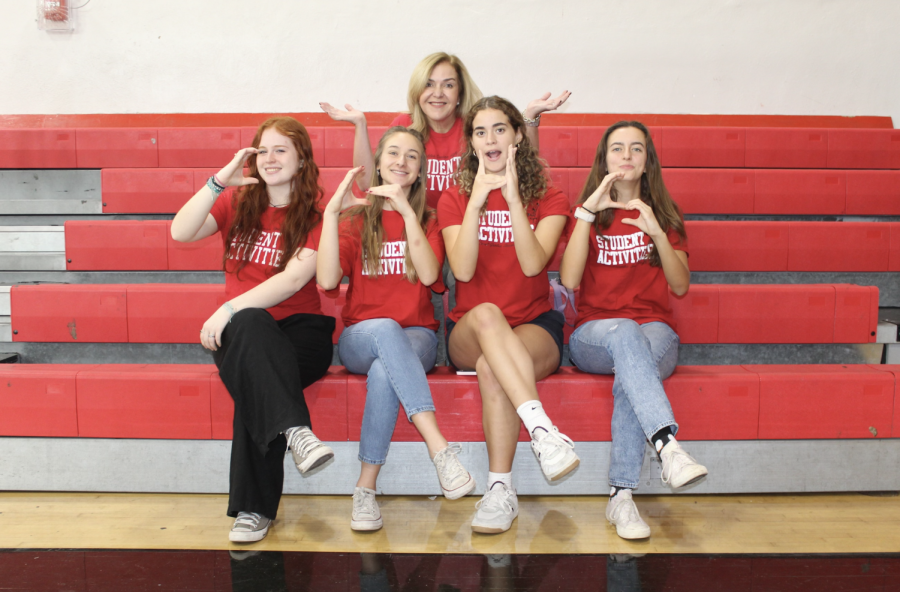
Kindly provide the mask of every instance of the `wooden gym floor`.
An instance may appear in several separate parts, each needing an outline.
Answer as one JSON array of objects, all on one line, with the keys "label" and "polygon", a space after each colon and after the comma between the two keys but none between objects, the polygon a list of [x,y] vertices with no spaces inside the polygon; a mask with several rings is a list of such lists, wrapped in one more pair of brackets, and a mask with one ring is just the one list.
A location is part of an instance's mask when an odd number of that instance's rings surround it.
[{"label": "wooden gym floor", "polygon": [[284,496],[277,520],[264,541],[243,547],[229,543],[226,537],[233,521],[225,515],[226,495],[149,494],[111,494],[0,492],[0,549],[165,549],[208,550],[243,549],[311,552],[577,554],[633,553],[765,554],[808,553],[900,553],[900,498],[893,494],[878,495],[846,494],[670,496],[636,496],[638,507],[654,533],[648,541],[629,542],[619,538],[604,519],[605,500],[595,497],[520,497],[520,516],[509,532],[498,535],[472,534],[469,524],[477,497],[453,501],[423,497],[379,496],[385,527],[376,533],[355,533],[349,529],[350,496]]}]

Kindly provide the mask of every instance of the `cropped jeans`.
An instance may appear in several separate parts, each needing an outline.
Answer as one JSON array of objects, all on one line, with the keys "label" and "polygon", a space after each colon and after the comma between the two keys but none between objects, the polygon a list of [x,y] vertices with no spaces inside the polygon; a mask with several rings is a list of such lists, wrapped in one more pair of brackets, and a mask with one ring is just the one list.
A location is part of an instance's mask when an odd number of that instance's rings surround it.
[{"label": "cropped jeans", "polygon": [[641,325],[629,319],[606,319],[587,322],[579,327],[570,337],[570,359],[581,371],[598,374],[615,374],[613,389],[614,405],[611,430],[612,436],[609,482],[612,486],[634,489],[638,486],[647,440],[660,429],[671,426],[674,434],[678,429],[671,407],[661,382],[673,373],[677,364],[679,337],[666,323],[654,322]]},{"label": "cropped jeans", "polygon": [[356,374],[367,374],[367,393],[360,438],[359,461],[382,466],[385,462],[401,403],[409,420],[417,413],[435,410],[426,375],[434,366],[436,361],[438,339],[435,331],[422,327],[403,328],[393,319],[369,319],[350,326],[344,329],[339,340],[339,357],[349,372]]}]

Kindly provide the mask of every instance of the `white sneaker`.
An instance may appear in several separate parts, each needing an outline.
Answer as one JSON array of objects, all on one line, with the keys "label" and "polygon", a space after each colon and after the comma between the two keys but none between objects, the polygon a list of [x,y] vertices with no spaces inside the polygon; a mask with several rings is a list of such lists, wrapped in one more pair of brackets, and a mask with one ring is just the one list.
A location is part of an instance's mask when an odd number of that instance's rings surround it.
[{"label": "white sneaker", "polygon": [[518,503],[515,491],[502,483],[496,481],[476,505],[477,511],[472,522],[472,531],[487,534],[501,533],[510,529],[513,521],[518,516]]},{"label": "white sneaker", "polygon": [[662,465],[662,481],[674,488],[679,488],[685,485],[695,482],[708,474],[707,468],[700,464],[686,452],[682,448],[677,441],[672,440],[663,447],[660,453]]},{"label": "white sneaker", "polygon": [[573,470],[579,465],[580,461],[574,450],[574,444],[571,439],[560,433],[557,427],[553,426],[550,432],[543,429],[536,429],[532,436],[532,449],[541,466],[544,475],[551,481],[558,480]]},{"label": "white sneaker", "polygon": [[619,536],[625,539],[640,539],[649,537],[651,533],[649,527],[641,518],[632,497],[632,491],[625,489],[620,491],[614,496],[609,499],[605,515],[610,524],[614,525]]},{"label": "white sneaker", "polygon": [[351,521],[351,529],[359,531],[373,531],[381,529],[383,525],[383,521],[378,504],[376,500],[376,493],[374,490],[362,487],[356,487],[353,496],[353,505]]},{"label": "white sneaker", "polygon": [[266,537],[271,520],[261,514],[249,512],[239,512],[234,524],[229,535],[229,540],[233,542],[256,542]]},{"label": "white sneaker", "polygon": [[288,442],[288,446],[291,450],[294,462],[301,474],[313,469],[321,465],[334,457],[334,452],[330,447],[322,443],[312,432],[309,427],[288,428],[285,432]]},{"label": "white sneaker", "polygon": [[433,462],[436,468],[443,494],[447,499],[454,500],[469,494],[476,486],[475,479],[465,470],[458,458],[458,454],[462,451],[460,443],[451,443],[434,457]]}]

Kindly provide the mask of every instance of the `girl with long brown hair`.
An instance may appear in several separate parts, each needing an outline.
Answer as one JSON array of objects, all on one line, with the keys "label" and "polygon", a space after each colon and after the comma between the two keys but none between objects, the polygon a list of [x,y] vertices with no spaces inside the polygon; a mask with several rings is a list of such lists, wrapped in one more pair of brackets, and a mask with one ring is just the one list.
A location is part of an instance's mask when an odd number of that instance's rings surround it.
[{"label": "girl with long brown hair", "polygon": [[612,440],[609,479],[611,491],[605,516],[623,539],[648,538],[651,528],[641,519],[631,493],[638,486],[647,440],[653,445],[662,462],[662,480],[675,489],[702,478],[708,471],[682,449],[674,437],[678,427],[661,381],[673,373],[677,362],[679,340],[669,301],[669,290],[680,296],[688,292],[690,281],[687,240],[681,212],[663,183],[660,164],[649,132],[640,122],[622,121],[610,126],[603,135],[575,212],[576,220],[561,265],[560,280],[568,289],[580,288],[575,331],[569,339],[571,361],[584,372],[615,375],[613,390]]},{"label": "girl with long brown hair", "polygon": [[519,511],[511,472],[521,423],[525,424],[543,473],[551,481],[562,478],[578,465],[573,443],[553,425],[540,403],[535,383],[557,370],[562,356],[564,319],[561,313],[550,310],[547,268],[569,217],[569,201],[560,190],[548,186],[543,164],[527,137],[522,116],[510,102],[498,97],[485,97],[465,116],[464,129],[467,147],[458,171],[458,184],[443,194],[439,203],[439,217],[449,262],[456,280],[456,305],[447,318],[449,360],[460,370],[476,370],[483,406],[483,422],[489,458],[488,484],[471,526],[475,532],[496,533],[508,530]]},{"label": "girl with long brown hair", "polygon": [[[181,208],[171,224],[172,239],[188,243],[222,232],[225,250],[223,261],[227,301],[202,325],[199,342],[212,352],[221,379],[234,400],[234,413],[228,515],[237,518],[228,538],[236,542],[253,542],[263,539],[276,515],[283,487],[283,457],[288,446],[302,474],[332,459],[334,452],[313,434],[303,390],[326,374],[331,360],[334,318],[323,315],[315,282],[316,255],[315,244],[320,228],[318,169],[312,158],[312,146],[305,127],[291,117],[269,118],[259,128],[251,146],[242,150]],[[249,176],[243,176],[242,167],[249,164]]]},{"label": "girl with long brown hair", "polygon": [[[427,168],[424,143],[419,133],[400,126],[387,130],[376,149],[368,200],[358,200],[350,193],[352,181],[362,170],[362,166],[351,170],[325,209],[317,266],[317,281],[324,289],[335,289],[345,274],[350,279],[342,314],[345,327],[339,341],[339,356],[349,372],[367,375],[367,393],[359,446],[361,472],[354,492],[351,526],[354,530],[376,530],[382,527],[381,513],[375,498],[377,477],[386,460],[400,405],[424,439],[436,468],[441,491],[449,499],[456,499],[471,492],[476,483],[456,457],[462,447],[449,444],[439,430],[426,374],[435,365],[438,340],[436,331],[439,327],[431,301],[432,288],[443,290],[440,276],[445,252],[433,210],[427,207],[425,184]],[[339,223],[340,210],[354,203],[361,204],[347,210]]]}]

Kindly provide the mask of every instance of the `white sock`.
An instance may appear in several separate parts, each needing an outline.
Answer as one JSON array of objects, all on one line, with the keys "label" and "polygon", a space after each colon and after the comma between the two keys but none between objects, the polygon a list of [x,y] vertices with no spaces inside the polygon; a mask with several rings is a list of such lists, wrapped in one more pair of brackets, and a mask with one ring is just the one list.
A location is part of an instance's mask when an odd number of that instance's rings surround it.
[{"label": "white sock", "polygon": [[536,400],[527,402],[516,409],[517,413],[525,425],[529,434],[533,434],[535,429],[539,427],[549,432],[552,430],[553,425],[550,419],[545,412],[540,401]]},{"label": "white sock", "polygon": [[495,483],[500,482],[507,486],[508,488],[512,489],[512,472],[504,473],[499,473],[489,472],[488,479],[488,489],[491,489]]}]

